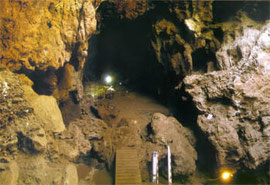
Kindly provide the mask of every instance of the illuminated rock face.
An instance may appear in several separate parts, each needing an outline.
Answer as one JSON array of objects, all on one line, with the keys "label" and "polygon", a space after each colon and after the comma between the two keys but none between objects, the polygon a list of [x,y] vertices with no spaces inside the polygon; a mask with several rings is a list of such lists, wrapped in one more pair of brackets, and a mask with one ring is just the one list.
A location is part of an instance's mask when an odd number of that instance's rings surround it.
[{"label": "illuminated rock face", "polygon": [[18,75],[8,71],[0,71],[0,107],[1,111],[0,116],[0,164],[1,168],[0,175],[0,185],[29,184],[78,184],[76,166],[69,164],[60,165],[55,168],[47,164],[61,157],[60,156],[70,159],[74,159],[79,155],[79,151],[84,152],[82,149],[89,151],[91,147],[88,140],[81,138],[82,133],[75,127],[72,128],[72,132],[65,128],[61,114],[54,97],[41,95],[36,94],[31,87],[32,81],[22,74]]},{"label": "illuminated rock face", "polygon": [[[98,6],[98,2],[90,0],[85,1],[79,0],[45,1],[27,1],[23,0],[17,1],[2,0],[0,4],[1,13],[0,18],[1,24],[0,29],[1,33],[0,38],[0,67],[6,67],[12,71],[19,71],[29,75],[35,84],[36,90],[39,94],[52,95],[55,89],[58,90],[54,95],[59,99],[65,99],[68,92],[76,89],[80,94],[81,90],[81,83],[77,83],[64,87],[62,82],[59,90],[58,88],[58,81],[62,79],[61,75],[65,76],[69,75],[76,76],[79,81],[80,77],[76,73],[80,74],[84,65],[85,59],[88,54],[88,41],[92,34],[96,28],[95,8]],[[65,74],[57,75],[58,69],[64,67],[65,63],[69,63],[73,66],[75,74]],[[64,79],[71,81],[69,83],[73,83],[74,79]]]},{"label": "illuminated rock face", "polygon": [[[208,29],[207,24],[211,23],[213,18],[212,13],[212,1],[195,2],[195,1],[169,1],[162,6],[166,7],[170,18],[164,18],[159,20],[154,23],[153,27],[154,33],[154,37],[152,40],[152,46],[154,49],[158,62],[165,66],[165,70],[172,71],[178,76],[182,77],[192,73],[193,69],[193,62],[192,53],[198,49],[204,47],[212,48],[214,51],[218,43],[213,34],[212,30],[202,33],[202,29]],[[205,41],[208,40],[208,43]]]},{"label": "illuminated rock face", "polygon": [[[82,68],[84,62],[83,58],[87,55],[88,45],[88,41],[96,26],[95,13],[95,8],[92,4],[91,0],[85,1],[65,0],[57,2],[53,1],[9,1],[5,0],[0,2],[1,10],[0,21],[1,19],[1,25],[0,29],[2,33],[0,37],[1,42],[0,47],[1,65],[7,66],[10,70],[19,70],[23,68],[30,70],[40,69],[45,71],[49,65],[57,69],[70,61],[72,54],[77,56],[78,62],[75,64],[78,68]],[[77,62],[75,60],[70,62]]]},{"label": "illuminated rock face", "polygon": [[[195,75],[187,76],[184,80],[187,92],[192,96],[197,108],[200,112],[197,121],[199,126],[217,150],[217,160],[220,166],[229,165],[237,167],[244,165],[246,168],[254,169],[268,160],[270,156],[269,148],[270,142],[269,138],[270,134],[270,126],[269,115],[270,99],[269,95],[270,91],[269,85],[270,73],[269,67],[270,63],[270,47],[269,42],[270,36],[269,34],[270,24],[259,25],[249,22],[246,17],[241,16],[237,26],[239,29],[231,27],[233,29],[229,33],[232,31],[240,35],[234,35],[236,39],[227,40],[217,53],[220,66],[225,70],[210,73],[203,75]],[[236,53],[230,51],[238,51]]]}]

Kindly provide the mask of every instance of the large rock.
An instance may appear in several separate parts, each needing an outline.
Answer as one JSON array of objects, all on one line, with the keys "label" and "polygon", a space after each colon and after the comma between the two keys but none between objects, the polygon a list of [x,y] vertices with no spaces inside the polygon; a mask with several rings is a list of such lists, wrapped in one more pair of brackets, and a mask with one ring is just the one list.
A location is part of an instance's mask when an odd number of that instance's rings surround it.
[{"label": "large rock", "polygon": [[[231,67],[237,65],[237,63],[243,59],[248,59],[249,55],[253,52],[258,52],[255,47],[258,47],[258,43],[260,48],[264,48],[260,42],[259,37],[265,43],[270,40],[267,40],[268,36],[263,36],[261,28],[264,24],[256,22],[248,17],[247,17],[246,13],[240,11],[235,19],[229,22],[224,22],[226,23],[221,24],[221,29],[224,35],[223,42],[220,49],[216,52],[217,62],[218,67],[223,70]],[[266,32],[263,34],[267,34],[267,30]]]},{"label": "large rock", "polygon": [[19,177],[17,183],[20,184],[42,185],[54,184],[55,185],[77,185],[78,183],[78,179],[77,170],[74,164],[60,164],[62,163],[55,164],[51,163],[43,158],[42,156],[33,156],[29,158],[30,157],[21,156],[19,160],[18,161],[18,165],[20,169]]},{"label": "large rock", "polygon": [[[214,36],[213,31],[209,29],[207,25],[212,22],[213,17],[212,12],[212,0],[208,1],[201,2],[189,1],[173,1],[169,0],[169,1],[164,2],[164,13],[167,7],[173,19],[169,19],[165,17],[156,21],[153,26],[153,34],[154,36],[151,42],[153,48],[157,58],[158,62],[164,66],[165,70],[175,73],[175,75],[182,77],[187,75],[191,73],[193,69],[194,63],[193,54],[198,48],[205,47],[205,51],[208,48],[215,49],[216,41]],[[203,34],[203,30],[207,30]],[[179,22],[183,23],[182,26]]]},{"label": "large rock", "polygon": [[17,153],[17,148],[24,151],[35,152],[41,152],[45,150],[47,143],[45,132],[42,126],[42,120],[33,113],[33,109],[25,99],[21,81],[19,80],[19,76],[7,71],[1,71],[0,74],[0,99],[1,103],[0,106],[1,110],[0,117],[1,118],[0,125],[0,133],[4,133],[0,135],[1,144],[0,145],[1,149],[0,153],[0,157],[4,156],[10,158],[14,158]]},{"label": "large rock", "polygon": [[[246,166],[247,168],[254,169],[269,159],[270,155],[270,142],[269,138],[270,134],[270,124],[269,119],[270,111],[270,98],[269,96],[270,90],[269,86],[270,82],[270,59],[270,50],[269,42],[270,36],[269,32],[270,28],[270,23],[267,23],[263,26],[256,27],[246,26],[239,36],[235,34],[235,40],[231,41],[232,45],[229,49],[227,43],[218,53],[220,66],[226,70],[214,72],[203,75],[197,75],[187,76],[184,80],[186,91],[191,95],[196,106],[200,113],[197,121],[200,128],[207,136],[209,140],[214,146],[217,152],[217,160],[219,165]],[[238,53],[228,52],[232,49],[238,49]],[[249,37],[252,35],[257,37],[254,39]]]},{"label": "large rock", "polygon": [[17,181],[19,174],[19,169],[17,163],[13,161],[11,161],[6,163],[0,162],[0,185],[17,185]]},{"label": "large rock", "polygon": [[162,148],[166,148],[167,145],[169,145],[171,149],[172,157],[172,169],[174,175],[190,175],[194,173],[196,169],[196,165],[195,163],[197,159],[197,153],[195,149],[194,150],[195,139],[191,132],[186,128],[181,125],[175,118],[171,117],[167,117],[160,113],[155,113],[152,118],[151,126],[153,133],[152,142],[159,148],[160,152],[161,158],[166,158],[166,151],[162,150]]},{"label": "large rock", "polygon": [[72,164],[68,165],[65,168],[65,172],[64,179],[65,177],[64,184],[65,185],[78,185],[78,180],[77,169],[75,165],[70,165]]},{"label": "large rock", "polygon": [[23,86],[25,94],[25,97],[29,103],[33,108],[36,115],[41,119],[43,123],[42,125],[46,131],[59,132],[61,132],[65,130],[65,126],[63,120],[62,115],[55,98],[51,96],[41,95],[36,94],[30,86]]}]

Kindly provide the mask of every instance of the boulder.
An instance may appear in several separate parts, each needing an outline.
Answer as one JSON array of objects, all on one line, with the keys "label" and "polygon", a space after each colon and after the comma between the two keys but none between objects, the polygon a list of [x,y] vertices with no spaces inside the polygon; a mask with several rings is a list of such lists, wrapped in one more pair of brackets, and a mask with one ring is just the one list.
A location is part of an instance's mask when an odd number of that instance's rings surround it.
[{"label": "boulder", "polygon": [[[220,166],[226,165],[238,167],[243,166],[250,169],[254,169],[268,160],[270,156],[269,124],[270,106],[270,90],[269,86],[270,82],[270,60],[269,43],[263,42],[270,39],[269,31],[270,27],[270,23],[267,23],[262,26],[256,27],[248,26],[242,31],[240,35],[235,35],[235,40],[231,40],[232,48],[238,48],[239,52],[236,53],[237,57],[234,57],[235,53],[230,53],[226,45],[218,51],[220,65],[225,70],[213,72],[203,75],[194,75],[188,76],[184,79],[185,89],[192,97],[192,99],[199,111],[199,115],[197,121],[198,126],[206,135],[217,151],[217,161]],[[256,35],[256,38],[250,37]]]},{"label": "boulder", "polygon": [[57,132],[61,132],[65,130],[65,126],[63,120],[62,115],[55,98],[51,96],[41,95],[36,94],[30,86],[25,86],[26,85],[23,86],[24,90],[25,97],[29,103],[33,108],[35,113],[41,120],[43,124],[42,125],[46,131]]},{"label": "boulder", "polygon": [[197,152],[194,148],[195,141],[194,137],[189,130],[181,125],[175,118],[171,117],[167,117],[160,113],[155,113],[152,118],[151,124],[152,132],[153,130],[152,142],[159,147],[161,152],[159,155],[161,155],[161,158],[165,158],[167,154],[162,148],[167,148],[167,145],[169,145],[171,149],[172,157],[172,171],[174,175],[190,175],[194,173],[196,169]]},{"label": "boulder", "polygon": [[65,167],[65,172],[64,176],[65,180],[64,181],[64,185],[78,185],[78,178],[77,169],[75,165],[70,164]]},{"label": "boulder", "polygon": [[20,160],[18,160],[18,165],[20,169],[19,177],[17,183],[20,184],[42,185],[54,184],[55,185],[78,185],[78,179],[77,170],[74,164],[65,162],[65,164],[61,163],[57,163],[57,166],[56,164],[46,160],[42,156],[38,155],[40,156],[35,156],[29,157],[25,156],[21,156]]},{"label": "boulder", "polygon": [[[42,127],[42,122],[33,112],[33,108],[29,104],[24,96],[24,91],[22,87],[22,83],[19,78],[20,76],[8,71],[0,71],[0,92],[1,90],[0,99],[1,103],[0,107],[1,109],[0,118],[0,133],[3,133],[0,138],[1,142],[1,147],[0,156],[5,156],[12,159],[16,157],[17,152],[17,148],[19,148],[23,151],[40,152],[44,151],[46,147],[47,141],[44,129]],[[28,83],[27,79],[22,78],[23,83]]]},{"label": "boulder", "polygon": [[19,174],[19,169],[17,163],[15,161],[11,161],[6,163],[0,162],[0,185],[17,185],[17,181]]}]

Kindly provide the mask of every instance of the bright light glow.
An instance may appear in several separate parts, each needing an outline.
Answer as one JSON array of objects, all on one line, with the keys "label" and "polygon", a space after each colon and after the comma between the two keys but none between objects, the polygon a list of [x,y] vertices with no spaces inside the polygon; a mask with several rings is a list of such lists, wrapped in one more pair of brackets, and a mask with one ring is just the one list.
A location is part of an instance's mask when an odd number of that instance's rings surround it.
[{"label": "bright light glow", "polygon": [[108,91],[114,91],[116,90],[112,87],[114,86],[110,86],[108,89]]},{"label": "bright light glow", "polygon": [[112,81],[112,77],[109,75],[108,74],[105,78],[105,82],[106,84],[110,84]]},{"label": "bright light glow", "polygon": [[231,172],[229,171],[223,171],[221,174],[221,180],[225,182],[226,182],[230,181],[232,176],[233,176]]}]

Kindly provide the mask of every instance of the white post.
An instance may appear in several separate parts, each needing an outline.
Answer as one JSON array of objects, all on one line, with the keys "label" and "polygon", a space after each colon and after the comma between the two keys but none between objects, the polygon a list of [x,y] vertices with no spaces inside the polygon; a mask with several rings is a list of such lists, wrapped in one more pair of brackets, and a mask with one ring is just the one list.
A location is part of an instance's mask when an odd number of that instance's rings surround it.
[{"label": "white post", "polygon": [[172,178],[171,163],[171,153],[170,148],[171,147],[167,146],[168,150],[168,184],[171,185],[172,185]]},{"label": "white post", "polygon": [[158,152],[156,151],[154,151],[152,157],[152,182],[158,184]]}]

